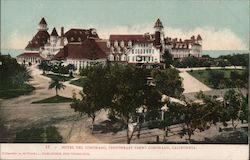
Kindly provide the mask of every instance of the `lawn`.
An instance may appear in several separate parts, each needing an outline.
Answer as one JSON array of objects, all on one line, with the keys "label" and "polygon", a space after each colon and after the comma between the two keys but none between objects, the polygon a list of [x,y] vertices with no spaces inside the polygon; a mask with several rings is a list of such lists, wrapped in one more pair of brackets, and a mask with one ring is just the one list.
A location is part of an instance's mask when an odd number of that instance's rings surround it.
[{"label": "lawn", "polygon": [[84,82],[84,78],[80,78],[80,79],[72,81],[69,83],[71,84],[82,87],[82,86]]},{"label": "lawn", "polygon": [[212,69],[214,70],[210,69],[205,69],[207,70],[198,70],[188,71],[189,75],[190,74],[197,79],[208,86],[214,88],[212,84],[209,81],[209,72],[224,72],[225,78],[225,79],[229,79],[230,77],[231,72],[235,72],[235,71],[239,73],[240,74],[244,73],[243,72],[243,70],[237,69]]},{"label": "lawn", "polygon": [[59,103],[72,102],[72,99],[71,98],[63,97],[58,95],[56,96],[50,97],[45,99],[33,102],[32,101],[33,104],[46,103]]},{"label": "lawn", "polygon": [[33,85],[26,84],[22,86],[23,87],[8,89],[0,90],[0,98],[5,99],[14,98],[19,96],[24,95],[30,94],[34,89],[35,91],[35,87],[31,86]]},{"label": "lawn", "polygon": [[65,82],[66,81],[70,81],[68,80],[72,79],[72,77],[60,75],[50,74],[43,74],[43,75],[52,79],[57,78],[61,81]]}]

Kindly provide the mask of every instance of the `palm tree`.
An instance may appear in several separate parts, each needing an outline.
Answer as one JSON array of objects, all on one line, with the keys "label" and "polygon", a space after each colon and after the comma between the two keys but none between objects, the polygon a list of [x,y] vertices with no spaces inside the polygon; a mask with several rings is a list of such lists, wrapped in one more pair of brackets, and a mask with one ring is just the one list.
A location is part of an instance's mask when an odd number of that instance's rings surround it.
[{"label": "palm tree", "polygon": [[66,87],[58,78],[53,78],[50,83],[49,88],[50,89],[51,89],[55,88],[56,92],[56,96],[58,96],[58,90],[63,89]]}]

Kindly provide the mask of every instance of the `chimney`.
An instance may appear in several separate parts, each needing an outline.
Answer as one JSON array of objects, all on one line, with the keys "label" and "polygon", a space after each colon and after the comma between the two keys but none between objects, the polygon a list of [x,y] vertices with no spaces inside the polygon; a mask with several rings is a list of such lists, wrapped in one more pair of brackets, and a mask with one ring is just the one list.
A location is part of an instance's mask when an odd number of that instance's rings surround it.
[{"label": "chimney", "polygon": [[64,46],[64,27],[61,27],[61,36],[60,40],[62,40],[60,42],[60,46]]},{"label": "chimney", "polygon": [[61,37],[65,36],[64,35],[64,27],[61,27]]}]

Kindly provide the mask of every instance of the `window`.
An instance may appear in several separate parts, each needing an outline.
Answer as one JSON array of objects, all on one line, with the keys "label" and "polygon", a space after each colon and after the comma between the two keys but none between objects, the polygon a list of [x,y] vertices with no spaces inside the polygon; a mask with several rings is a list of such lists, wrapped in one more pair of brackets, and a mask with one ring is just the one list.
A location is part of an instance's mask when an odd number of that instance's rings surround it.
[{"label": "window", "polygon": [[124,41],[121,41],[120,44],[121,47],[124,47]]},{"label": "window", "polygon": [[81,41],[81,38],[79,36],[78,41]]},{"label": "window", "polygon": [[71,41],[74,41],[74,39],[75,38],[71,37]]},{"label": "window", "polygon": [[114,47],[118,47],[118,42],[116,40],[114,43]]},{"label": "window", "polygon": [[154,49],[152,49],[152,53],[154,53]]},{"label": "window", "polygon": [[132,41],[129,40],[128,43],[128,47],[130,47],[131,49],[132,45]]},{"label": "window", "polygon": [[134,55],[132,58],[132,62],[134,62]]},{"label": "window", "polygon": [[115,48],[111,47],[111,51],[113,54],[114,50],[114,49]]},{"label": "window", "polygon": [[134,54],[134,49],[132,49],[132,54]]},{"label": "window", "polygon": [[107,48],[110,48],[110,41],[107,41]]}]

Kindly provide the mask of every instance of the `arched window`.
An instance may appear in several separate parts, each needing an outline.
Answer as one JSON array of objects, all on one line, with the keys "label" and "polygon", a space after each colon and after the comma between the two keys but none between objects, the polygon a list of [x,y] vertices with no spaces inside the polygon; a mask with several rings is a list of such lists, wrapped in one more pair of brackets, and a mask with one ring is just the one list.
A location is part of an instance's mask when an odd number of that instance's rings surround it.
[{"label": "arched window", "polygon": [[113,54],[114,52],[114,47],[111,47],[110,49]]},{"label": "arched window", "polygon": [[109,60],[112,61],[114,61],[114,57],[111,53],[109,56]]},{"label": "arched window", "polygon": [[107,40],[107,48],[110,48],[110,44],[111,45],[109,40],[108,42]]},{"label": "arched window", "polygon": [[118,47],[117,50],[118,53],[122,52],[121,51],[120,47]]},{"label": "arched window", "polygon": [[114,43],[114,47],[118,47],[118,42],[116,40]]},{"label": "arched window", "polygon": [[129,40],[128,43],[128,47],[130,47],[131,49],[132,45],[132,41]]},{"label": "arched window", "polygon": [[120,61],[120,58],[118,54],[116,57],[116,61]]},{"label": "arched window", "polygon": [[121,41],[120,44],[121,47],[124,47],[124,41]]}]

